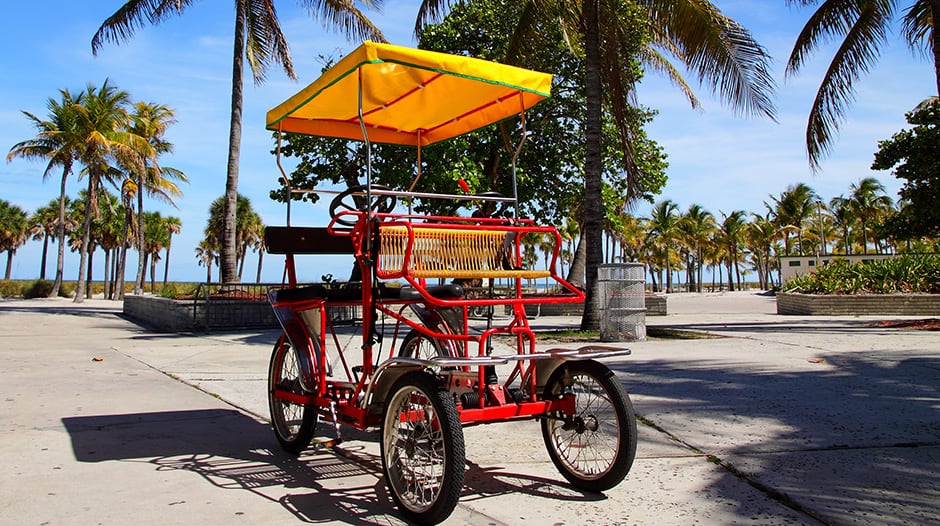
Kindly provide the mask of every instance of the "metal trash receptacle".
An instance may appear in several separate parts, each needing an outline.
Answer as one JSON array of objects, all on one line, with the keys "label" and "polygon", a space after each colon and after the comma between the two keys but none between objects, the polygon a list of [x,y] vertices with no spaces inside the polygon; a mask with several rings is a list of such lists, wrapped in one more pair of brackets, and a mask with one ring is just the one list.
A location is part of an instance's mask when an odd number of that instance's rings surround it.
[{"label": "metal trash receptacle", "polygon": [[640,341],[646,339],[645,316],[645,266],[640,263],[624,263],[620,264],[603,264],[598,269],[598,288],[596,297],[599,304],[599,312],[600,340],[605,341]]}]

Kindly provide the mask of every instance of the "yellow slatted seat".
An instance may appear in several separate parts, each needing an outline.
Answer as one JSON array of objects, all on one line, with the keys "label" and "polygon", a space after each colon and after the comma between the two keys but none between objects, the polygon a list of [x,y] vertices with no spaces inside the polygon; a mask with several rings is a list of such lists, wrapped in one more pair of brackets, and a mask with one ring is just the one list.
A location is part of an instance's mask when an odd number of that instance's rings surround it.
[{"label": "yellow slatted seat", "polygon": [[[378,270],[384,277],[393,278],[408,275],[414,278],[472,279],[477,278],[514,278],[533,279],[549,277],[551,272],[543,270],[506,268],[514,255],[513,233],[507,230],[494,229],[480,230],[468,228],[447,228],[427,226],[382,225],[380,229],[380,253]],[[409,244],[411,248],[410,258],[407,262]]]}]

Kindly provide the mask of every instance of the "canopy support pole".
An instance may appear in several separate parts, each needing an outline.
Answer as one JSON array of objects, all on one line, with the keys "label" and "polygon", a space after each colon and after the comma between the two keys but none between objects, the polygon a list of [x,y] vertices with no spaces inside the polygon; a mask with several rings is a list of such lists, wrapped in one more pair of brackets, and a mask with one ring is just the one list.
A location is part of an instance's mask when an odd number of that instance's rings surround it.
[{"label": "canopy support pole", "polygon": [[287,190],[287,211],[286,226],[291,227],[291,203],[293,194],[293,190],[291,186],[290,180],[285,171],[281,163],[281,154],[282,132],[279,126],[277,135],[276,152],[276,163],[281,175],[281,177]]},{"label": "canopy support pole", "polygon": [[522,136],[513,154],[511,164],[511,169],[513,193],[513,220],[518,219],[518,201],[517,178],[516,162],[526,139],[526,124],[524,102],[521,92],[519,95],[519,100],[522,106],[520,113],[522,132]]}]

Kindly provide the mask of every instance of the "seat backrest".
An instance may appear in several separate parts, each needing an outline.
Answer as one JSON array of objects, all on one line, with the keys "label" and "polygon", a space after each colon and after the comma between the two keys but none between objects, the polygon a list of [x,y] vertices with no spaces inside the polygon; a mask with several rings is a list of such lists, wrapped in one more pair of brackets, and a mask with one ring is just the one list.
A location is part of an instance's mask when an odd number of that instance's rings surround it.
[{"label": "seat backrest", "polygon": [[317,254],[321,255],[344,254],[355,254],[351,237],[331,234],[326,227],[298,227],[270,226],[265,228],[264,236],[267,252],[271,254]]}]

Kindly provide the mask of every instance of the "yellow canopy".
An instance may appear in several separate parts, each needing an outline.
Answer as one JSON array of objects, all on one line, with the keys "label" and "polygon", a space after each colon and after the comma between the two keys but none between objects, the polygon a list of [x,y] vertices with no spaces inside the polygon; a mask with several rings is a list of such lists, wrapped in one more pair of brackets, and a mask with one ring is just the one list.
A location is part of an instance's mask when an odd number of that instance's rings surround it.
[{"label": "yellow canopy", "polygon": [[369,142],[423,146],[463,134],[521,112],[549,96],[552,75],[483,60],[367,41],[327,71],[317,80],[267,113],[267,129],[364,141],[359,119],[359,86],[362,90],[362,113]]}]

